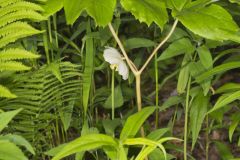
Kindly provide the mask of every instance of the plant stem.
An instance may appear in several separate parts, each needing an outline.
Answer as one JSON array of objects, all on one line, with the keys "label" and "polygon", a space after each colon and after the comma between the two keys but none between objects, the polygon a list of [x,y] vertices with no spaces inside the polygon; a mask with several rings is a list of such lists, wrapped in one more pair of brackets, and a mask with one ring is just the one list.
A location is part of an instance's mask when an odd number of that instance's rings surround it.
[{"label": "plant stem", "polygon": [[158,67],[157,54],[155,54],[155,92],[156,90],[155,101],[156,110],[155,121],[155,126],[156,130],[158,128],[159,118],[159,111],[158,107],[159,103],[158,97],[159,99],[159,95],[158,92],[159,94],[158,89],[159,91],[158,86]]},{"label": "plant stem", "polygon": [[114,72],[115,72],[113,68],[112,71],[112,83],[111,87],[112,97],[112,121],[115,117],[115,114],[114,116],[115,111],[114,108],[115,110],[115,106],[114,102],[115,98],[115,94],[114,91],[115,93],[114,86]]},{"label": "plant stem", "polygon": [[189,77],[187,89],[186,99],[185,108],[185,118],[184,133],[184,160],[187,160],[187,143],[188,127],[188,119],[189,103],[190,93],[191,81],[191,77]]},{"label": "plant stem", "polygon": [[158,51],[167,41],[171,36],[173,33],[178,23],[178,19],[177,21],[176,19],[169,33],[168,34],[154,50],[144,64],[139,71],[140,71],[141,74],[143,71],[147,66],[153,57]]},{"label": "plant stem", "polygon": [[206,153],[206,158],[204,159],[208,160],[210,158],[208,157],[209,151],[209,124],[208,120],[209,122],[208,115],[207,113],[206,118],[206,151],[205,155]]},{"label": "plant stem", "polygon": [[[142,110],[141,94],[141,74],[140,73],[135,75],[136,79],[136,88],[137,102],[138,112]],[[144,129],[145,128],[141,127],[141,136],[144,137],[145,136]]]}]

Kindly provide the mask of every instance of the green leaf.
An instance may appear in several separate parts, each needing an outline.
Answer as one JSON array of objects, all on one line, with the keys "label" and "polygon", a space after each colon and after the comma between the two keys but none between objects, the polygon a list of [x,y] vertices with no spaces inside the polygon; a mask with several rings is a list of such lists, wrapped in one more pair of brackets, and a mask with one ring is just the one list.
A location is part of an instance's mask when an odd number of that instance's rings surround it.
[{"label": "green leaf", "polygon": [[2,137],[1,135],[0,140],[7,140],[15,144],[16,145],[23,146],[30,152],[34,155],[35,155],[34,149],[33,148],[29,142],[27,140],[20,136],[18,135],[8,134],[3,136]]},{"label": "green leaf", "polygon": [[27,159],[20,149],[14,144],[6,140],[0,140],[0,159],[5,160],[27,160]]},{"label": "green leaf", "polygon": [[238,62],[230,62],[223,64],[216,67],[207,71],[196,77],[196,81],[199,83],[200,83],[210,77],[216,74],[226,71],[233,69],[238,68],[240,67],[240,63]]},{"label": "green leaf", "polygon": [[73,108],[74,108],[75,100],[70,101],[66,106],[63,106],[65,107],[59,109],[59,112],[61,120],[63,124],[64,130],[67,131],[70,126],[72,118]]},{"label": "green leaf", "polygon": [[[206,72],[206,70],[202,63],[199,61],[197,62],[191,62],[189,65],[189,69],[192,77],[196,78],[199,75],[205,72]],[[210,78],[207,78],[204,82],[200,83],[201,86],[204,91],[204,95],[208,95],[206,94],[208,93],[211,86],[211,83],[212,77],[208,77]]]},{"label": "green leaf", "polygon": [[180,94],[184,93],[187,86],[188,81],[190,74],[189,67],[188,65],[186,66],[185,65],[189,62],[189,55],[187,54],[185,54],[182,64],[182,66],[184,66],[180,71],[178,78],[177,88],[177,92]]},{"label": "green leaf", "polygon": [[175,9],[179,10],[178,11],[182,10],[184,6],[189,0],[170,0]]},{"label": "green leaf", "polygon": [[0,86],[0,97],[9,98],[16,98],[17,96],[12,93],[5,87],[1,85]]},{"label": "green leaf", "polygon": [[199,92],[199,93],[195,98],[192,103],[190,113],[190,126],[192,134],[192,150],[194,147],[196,142],[204,120],[206,113],[207,113],[209,100],[208,96],[203,96],[205,95],[201,92]]},{"label": "green leaf", "polygon": [[158,129],[151,132],[147,137],[148,139],[155,140],[155,141],[160,139],[163,135],[169,131],[169,128],[160,128],[162,129]]},{"label": "green leaf", "polygon": [[222,41],[225,40],[230,40],[238,42],[240,42],[240,36],[236,35],[239,29],[237,24],[233,21],[232,17],[225,9],[220,6],[214,4],[204,7],[202,6],[201,7],[189,5],[193,7],[182,10],[182,11],[176,15],[176,18],[180,20],[183,25],[196,34],[209,39],[214,40]]},{"label": "green leaf", "polygon": [[219,153],[220,156],[221,154],[221,159],[224,160],[229,160],[233,158],[234,158],[228,146],[227,146],[223,143],[215,141],[216,142],[214,142],[216,146]]},{"label": "green leaf", "polygon": [[[122,91],[120,85],[118,85],[114,90],[115,93],[113,94],[115,95],[114,98],[114,104],[115,106],[113,107],[117,108],[121,107],[123,104],[124,103],[123,98]],[[111,109],[112,105],[111,107],[112,99],[111,101],[112,95],[111,93],[110,95],[105,102],[103,106],[105,107],[103,108]]]},{"label": "green leaf", "polygon": [[141,111],[134,114],[129,117],[126,122],[121,132],[120,137],[121,140],[124,140],[128,138],[133,138],[136,134],[142,125],[149,116],[153,113],[156,108],[157,107],[145,107],[147,108],[143,108]]},{"label": "green leaf", "polygon": [[52,63],[47,66],[47,70],[53,73],[54,76],[62,83],[64,83],[62,77],[60,70],[60,63],[52,62],[54,63]]},{"label": "green leaf", "polygon": [[47,0],[43,6],[42,4],[42,6],[44,10],[44,15],[47,16],[48,16],[52,15],[63,8],[63,0]]},{"label": "green leaf", "polygon": [[[94,71],[94,47],[93,40],[92,38],[88,38],[86,41],[86,46],[85,63],[84,67],[85,65],[83,76],[83,103],[84,113],[86,116],[88,105],[89,97],[92,81],[92,79]],[[91,32],[90,20],[89,22],[88,20],[87,29],[87,34],[90,34]]]},{"label": "green leaf", "polygon": [[114,135],[114,132],[117,127],[121,124],[121,120],[119,119],[115,119],[111,120],[109,119],[105,119],[107,120],[103,120],[102,123],[106,134],[110,135]]},{"label": "green leaf", "polygon": [[13,117],[19,113],[22,109],[20,109],[16,110],[7,112],[0,113],[0,133],[2,131],[13,118]]},{"label": "green leaf", "polygon": [[124,42],[125,46],[125,48],[130,50],[132,49],[146,47],[152,47],[156,45],[156,43],[151,40],[144,38],[131,38],[129,39],[128,39]]},{"label": "green leaf", "polygon": [[[163,153],[160,149],[156,148],[158,149],[156,149],[149,154],[149,160],[166,160]],[[167,154],[167,160],[175,159],[177,158],[169,154]]]},{"label": "green leaf", "polygon": [[240,91],[235,91],[237,92],[234,92],[230,94],[224,95],[220,97],[219,97],[217,101],[213,107],[208,113],[208,114],[227,105],[240,98]]},{"label": "green leaf", "polygon": [[240,89],[240,84],[238,83],[228,83],[224,84],[224,85],[220,87],[216,90],[215,91],[216,94],[227,92],[229,92],[236,91]]},{"label": "green leaf", "polygon": [[194,49],[193,45],[192,45],[190,40],[186,38],[182,38],[182,39],[177,40],[170,44],[168,48],[159,56],[157,60],[159,61],[171,58],[185,53],[190,54],[194,51]]},{"label": "green leaf", "polygon": [[234,132],[239,124],[240,120],[240,116],[239,115],[240,113],[238,112],[236,113],[234,113],[231,117],[231,121],[232,119],[231,125],[229,127],[229,139],[231,143],[232,141],[232,137]]},{"label": "green leaf", "polygon": [[163,27],[168,20],[168,16],[164,2],[159,0],[150,0],[152,1],[146,0],[140,0],[142,1],[136,0],[121,0],[121,3],[125,10],[130,11],[135,17],[137,19],[141,22],[145,22],[149,27],[151,23],[154,22],[162,29],[163,29]]},{"label": "green leaf", "polygon": [[96,149],[103,146],[110,146],[114,148],[116,148],[118,147],[118,143],[110,136],[105,135],[101,134],[90,134],[83,136],[71,142],[70,142],[65,146],[64,146],[60,152],[58,152],[56,156],[54,156],[52,160],[58,160],[65,157],[78,152],[87,151],[91,150]]},{"label": "green leaf", "polygon": [[202,46],[198,48],[197,47],[197,52],[199,56],[201,62],[205,69],[211,69],[213,66],[213,60],[211,54],[209,50],[206,46]]},{"label": "green leaf", "polygon": [[69,24],[73,24],[83,11],[86,10],[89,15],[95,20],[97,25],[101,26],[105,26],[112,20],[113,14],[116,4],[116,0],[74,0],[68,1],[70,0],[64,0],[64,6],[67,22]]}]

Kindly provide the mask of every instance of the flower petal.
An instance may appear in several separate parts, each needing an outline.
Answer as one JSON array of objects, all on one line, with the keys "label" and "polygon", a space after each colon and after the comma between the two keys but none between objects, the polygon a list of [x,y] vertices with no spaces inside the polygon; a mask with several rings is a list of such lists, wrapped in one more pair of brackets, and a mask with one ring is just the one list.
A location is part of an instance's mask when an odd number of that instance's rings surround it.
[{"label": "flower petal", "polygon": [[104,51],[103,58],[104,56],[105,61],[109,62],[111,64],[119,64],[122,60],[121,54],[119,53],[117,49],[111,47],[107,47]]},{"label": "flower petal", "polygon": [[118,71],[118,73],[121,75],[124,80],[127,80],[129,75],[129,70],[125,62],[123,60],[120,64],[119,62]]}]

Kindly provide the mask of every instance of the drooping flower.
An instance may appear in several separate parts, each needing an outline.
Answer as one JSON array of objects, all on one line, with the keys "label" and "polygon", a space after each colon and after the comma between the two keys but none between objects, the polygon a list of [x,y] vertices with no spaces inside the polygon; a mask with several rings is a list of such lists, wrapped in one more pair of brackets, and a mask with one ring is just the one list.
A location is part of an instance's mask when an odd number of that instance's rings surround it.
[{"label": "drooping flower", "polygon": [[104,49],[104,55],[103,53],[104,60],[108,62],[109,63],[111,68],[116,70],[117,72],[118,70],[119,75],[121,75],[124,80],[127,80],[129,75],[129,70],[124,60],[124,59],[118,51],[117,49],[110,47],[106,47],[105,51]]}]

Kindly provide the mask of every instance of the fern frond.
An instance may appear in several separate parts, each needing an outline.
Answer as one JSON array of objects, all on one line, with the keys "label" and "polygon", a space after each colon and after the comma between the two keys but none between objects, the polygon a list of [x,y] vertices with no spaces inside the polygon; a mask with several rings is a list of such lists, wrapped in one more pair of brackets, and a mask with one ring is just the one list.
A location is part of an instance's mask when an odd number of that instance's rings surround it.
[{"label": "fern frond", "polygon": [[9,34],[15,33],[23,30],[33,30],[34,28],[30,25],[28,23],[24,22],[17,21],[5,26],[5,27],[0,28],[0,38]]},{"label": "fern frond", "polygon": [[41,21],[47,19],[44,17],[39,13],[35,11],[31,10],[21,10],[19,11],[13,12],[9,14],[5,15],[1,17],[0,18],[0,27],[2,27],[12,22],[13,22],[24,19],[30,19],[36,21]]},{"label": "fern frond", "polygon": [[10,43],[14,42],[19,39],[22,38],[30,36],[41,33],[44,31],[40,31],[34,28],[30,29],[30,28],[26,30],[26,28],[24,28],[24,29],[17,32],[13,33],[1,38],[0,41],[0,48],[1,48],[9,44]]},{"label": "fern frond", "polygon": [[23,11],[27,10],[40,11],[44,11],[44,10],[41,6],[34,3],[24,1],[20,1],[15,3],[14,3],[5,7],[1,8],[0,13],[0,17],[1,17],[7,14],[12,14],[10,13],[14,12],[22,10],[25,10]]},{"label": "fern frond", "polygon": [[12,49],[3,50],[5,51],[0,51],[0,61],[13,60],[28,59],[33,59],[38,58],[41,56],[32,53],[26,50],[17,48],[13,49],[15,48],[10,48]]},{"label": "fern frond", "polygon": [[1,0],[0,2],[0,6],[3,7],[4,7],[11,4],[21,1],[24,1],[22,0]]},{"label": "fern frond", "polygon": [[16,98],[17,96],[13,94],[5,87],[1,85],[0,86],[0,97],[5,98]]},{"label": "fern frond", "polygon": [[21,71],[30,70],[31,68],[24,65],[20,62],[10,61],[0,61],[0,71]]}]

